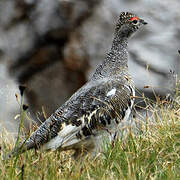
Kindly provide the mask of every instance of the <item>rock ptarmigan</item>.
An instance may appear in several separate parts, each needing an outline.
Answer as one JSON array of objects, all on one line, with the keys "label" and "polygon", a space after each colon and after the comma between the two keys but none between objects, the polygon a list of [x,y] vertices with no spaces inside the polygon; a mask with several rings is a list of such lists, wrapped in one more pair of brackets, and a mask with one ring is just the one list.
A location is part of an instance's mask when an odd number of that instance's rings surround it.
[{"label": "rock ptarmigan", "polygon": [[103,140],[103,136],[115,132],[122,121],[127,121],[130,115],[134,100],[133,96],[135,95],[134,85],[128,72],[128,53],[127,49],[129,37],[139,29],[143,25],[147,24],[144,20],[129,12],[122,12],[116,25],[114,37],[112,44],[112,46],[103,63],[98,66],[95,72],[90,80],[74,94],[45,121],[22,145],[14,149],[11,155],[24,152],[25,151],[34,148],[41,148],[49,150],[55,150],[57,149],[62,150],[75,149],[75,157],[78,157],[81,153],[94,152]]}]

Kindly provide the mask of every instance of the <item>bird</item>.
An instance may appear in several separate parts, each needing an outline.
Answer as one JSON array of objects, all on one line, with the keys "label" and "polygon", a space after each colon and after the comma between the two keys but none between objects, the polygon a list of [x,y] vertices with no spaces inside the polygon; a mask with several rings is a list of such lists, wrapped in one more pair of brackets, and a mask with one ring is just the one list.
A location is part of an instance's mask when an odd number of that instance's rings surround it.
[{"label": "bird", "polygon": [[97,68],[87,83],[78,90],[44,122],[34,131],[30,137],[12,151],[9,156],[10,157],[16,154],[22,153],[28,150],[33,149],[54,150],[64,151],[70,149],[74,150],[74,156],[75,158],[96,152],[102,142],[105,136],[110,136],[116,133],[122,122],[128,121],[134,104],[135,88],[133,81],[128,71],[128,39],[141,27],[148,23],[131,12],[121,12],[115,27],[114,37],[112,41],[112,45],[104,60]]}]

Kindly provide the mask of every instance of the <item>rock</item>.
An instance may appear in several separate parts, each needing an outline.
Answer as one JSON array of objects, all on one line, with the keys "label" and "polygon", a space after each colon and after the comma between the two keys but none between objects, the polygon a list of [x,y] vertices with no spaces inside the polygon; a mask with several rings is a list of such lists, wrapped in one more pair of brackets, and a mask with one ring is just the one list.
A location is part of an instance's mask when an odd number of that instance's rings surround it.
[{"label": "rock", "polygon": [[[13,133],[17,132],[18,124],[18,120],[14,118],[19,112],[19,107],[15,97],[15,93],[18,93],[18,88],[17,84],[13,81],[13,79],[9,77],[9,75],[7,71],[6,63],[3,61],[2,60],[3,57],[1,57],[0,74],[1,74],[0,79],[0,119],[0,131],[1,133],[4,129],[12,133]],[[7,62],[7,59],[6,60]]]}]

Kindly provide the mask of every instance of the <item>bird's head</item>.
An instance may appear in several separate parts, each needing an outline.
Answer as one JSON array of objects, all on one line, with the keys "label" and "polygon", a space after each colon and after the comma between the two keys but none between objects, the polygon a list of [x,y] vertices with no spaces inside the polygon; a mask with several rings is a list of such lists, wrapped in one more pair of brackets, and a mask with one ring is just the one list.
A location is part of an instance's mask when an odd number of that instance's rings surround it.
[{"label": "bird's head", "polygon": [[142,19],[141,19],[134,14],[129,12],[122,12],[119,17],[119,19],[116,25],[115,33],[117,36],[126,37],[128,38],[129,37],[135,32],[142,26],[147,24],[147,22],[146,22]]}]

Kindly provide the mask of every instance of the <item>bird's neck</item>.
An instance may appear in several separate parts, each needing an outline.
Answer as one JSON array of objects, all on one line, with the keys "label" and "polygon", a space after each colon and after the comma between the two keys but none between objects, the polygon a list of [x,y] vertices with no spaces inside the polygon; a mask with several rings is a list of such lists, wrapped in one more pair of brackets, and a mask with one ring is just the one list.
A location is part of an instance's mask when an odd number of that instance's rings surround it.
[{"label": "bird's neck", "polygon": [[120,35],[115,35],[115,36],[112,43],[111,51],[115,52],[114,51],[122,52],[126,50],[127,50],[128,42],[128,38],[127,37],[123,37]]},{"label": "bird's neck", "polygon": [[108,52],[107,64],[111,69],[112,72],[110,73],[117,75],[115,74],[126,72],[128,68],[128,53],[127,49],[128,45],[128,38],[124,37],[116,36],[115,37],[113,40],[111,49],[109,53]]},{"label": "bird's neck", "polygon": [[112,46],[104,61],[96,70],[96,71],[93,76],[93,79],[97,79],[105,77],[120,76],[121,76],[124,74],[128,74],[128,54],[127,50],[128,42],[128,38],[123,37],[123,38],[120,36],[115,36],[115,37],[113,40]]}]

